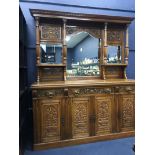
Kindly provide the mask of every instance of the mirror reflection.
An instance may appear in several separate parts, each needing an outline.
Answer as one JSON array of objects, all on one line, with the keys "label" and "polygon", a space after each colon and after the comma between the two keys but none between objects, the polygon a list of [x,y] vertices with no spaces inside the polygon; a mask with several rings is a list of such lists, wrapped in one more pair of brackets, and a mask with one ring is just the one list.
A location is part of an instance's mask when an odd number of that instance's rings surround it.
[{"label": "mirror reflection", "polygon": [[98,52],[98,42],[99,42],[97,38],[95,38],[86,32],[80,32],[66,37],[67,47],[67,75],[68,77],[81,76],[99,76],[99,71]]},{"label": "mirror reflection", "polygon": [[62,45],[60,44],[48,44],[42,43],[40,44],[41,52],[41,56],[40,54],[41,59],[41,63],[47,63],[54,64],[58,64],[62,63],[61,55],[62,51]]},{"label": "mirror reflection", "polygon": [[109,45],[107,51],[108,49],[108,53],[107,60],[108,58],[108,63],[121,63],[121,46],[113,45]]}]

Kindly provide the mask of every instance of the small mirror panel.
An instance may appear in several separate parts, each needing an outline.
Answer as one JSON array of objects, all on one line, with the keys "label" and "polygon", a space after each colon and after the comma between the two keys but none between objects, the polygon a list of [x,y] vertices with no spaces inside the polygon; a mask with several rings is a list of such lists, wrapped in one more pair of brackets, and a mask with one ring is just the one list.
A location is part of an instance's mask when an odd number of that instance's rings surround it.
[{"label": "small mirror panel", "polygon": [[47,44],[49,43],[44,44],[46,43],[41,43],[40,46],[41,50],[40,48],[41,51],[40,58],[41,63],[56,64],[61,64],[62,62],[62,57],[61,59],[62,55],[62,45],[60,44],[49,44],[51,43]]},{"label": "small mirror panel", "polygon": [[121,63],[121,46],[117,45],[109,45],[107,51],[108,49],[108,55],[107,60],[108,58],[108,63]]}]

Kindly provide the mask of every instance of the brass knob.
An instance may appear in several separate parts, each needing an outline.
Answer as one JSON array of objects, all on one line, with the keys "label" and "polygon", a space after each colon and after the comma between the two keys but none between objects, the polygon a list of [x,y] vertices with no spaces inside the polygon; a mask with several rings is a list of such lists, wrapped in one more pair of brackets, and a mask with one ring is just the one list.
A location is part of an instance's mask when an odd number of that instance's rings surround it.
[{"label": "brass knob", "polygon": [[80,91],[78,90],[74,90],[74,93],[77,97],[79,95]]},{"label": "brass knob", "polygon": [[132,87],[126,87],[125,91],[126,90],[128,92],[132,91],[133,90]]},{"label": "brass knob", "polygon": [[54,93],[52,92],[46,92],[46,95],[51,98],[52,97],[54,96]]},{"label": "brass knob", "polygon": [[105,93],[111,93],[111,89],[110,88],[106,88],[105,91]]}]

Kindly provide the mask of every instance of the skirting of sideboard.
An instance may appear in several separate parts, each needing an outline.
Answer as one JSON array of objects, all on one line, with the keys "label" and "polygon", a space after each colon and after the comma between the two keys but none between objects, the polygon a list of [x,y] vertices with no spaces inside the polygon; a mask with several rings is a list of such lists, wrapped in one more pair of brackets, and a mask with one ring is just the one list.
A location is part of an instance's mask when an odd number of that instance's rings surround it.
[{"label": "skirting of sideboard", "polygon": [[110,134],[99,136],[95,136],[84,138],[75,139],[63,140],[55,142],[44,143],[34,144],[33,146],[33,150],[39,150],[52,148],[61,147],[73,145],[82,144],[94,142],[105,140],[110,140],[122,138],[131,137],[135,136],[135,131],[130,131],[126,132],[116,133]]}]

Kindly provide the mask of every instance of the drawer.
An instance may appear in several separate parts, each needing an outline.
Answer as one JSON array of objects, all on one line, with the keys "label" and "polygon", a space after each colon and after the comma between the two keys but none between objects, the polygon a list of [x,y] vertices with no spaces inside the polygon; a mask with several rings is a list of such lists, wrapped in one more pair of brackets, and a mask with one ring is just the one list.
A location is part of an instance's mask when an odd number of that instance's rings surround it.
[{"label": "drawer", "polygon": [[95,87],[97,88],[91,87],[86,87],[88,88],[85,87],[83,88],[69,88],[68,91],[68,95],[71,96],[81,96],[86,95],[101,94],[110,94],[114,92],[113,88],[109,87]]},{"label": "drawer", "polygon": [[43,90],[45,89],[37,90],[33,90],[32,92],[33,98],[39,98],[46,97],[51,98],[59,96],[58,97],[64,96],[64,89],[62,88],[57,88],[55,89],[47,89]]},{"label": "drawer", "polygon": [[135,86],[131,85],[133,86],[116,86],[115,89],[115,93],[135,93]]}]

